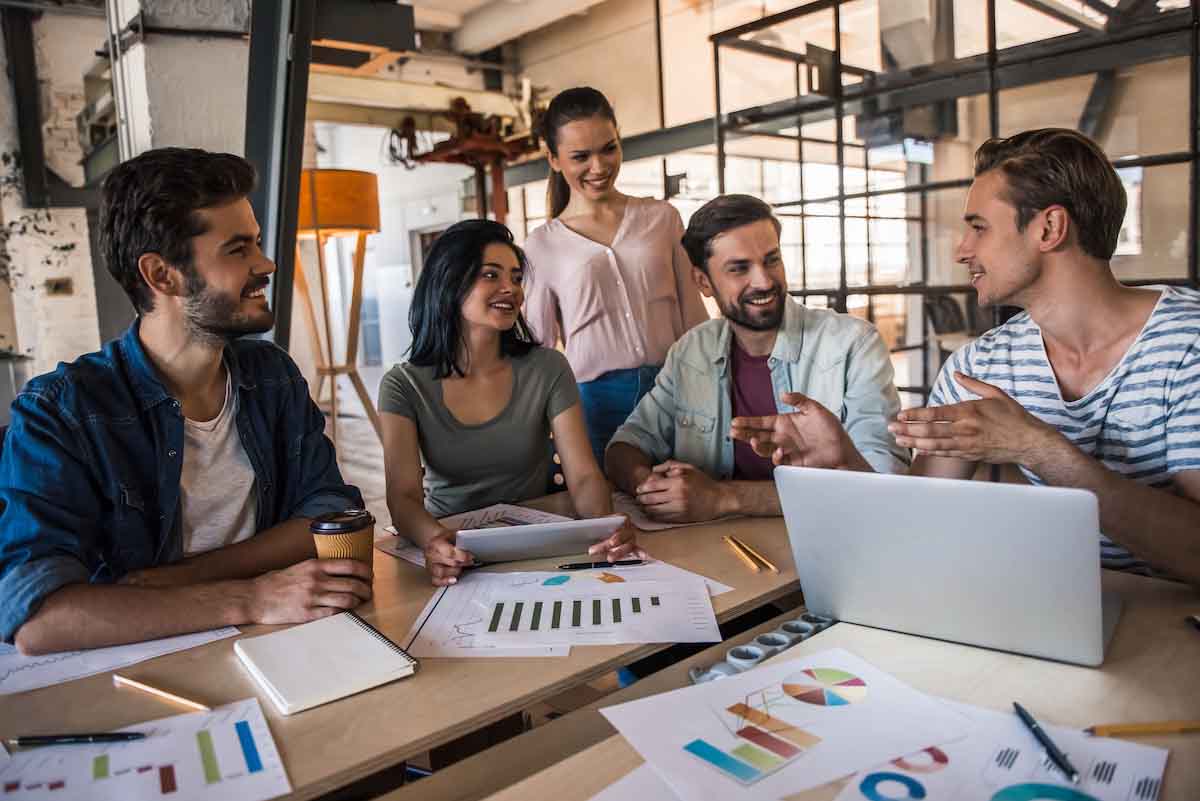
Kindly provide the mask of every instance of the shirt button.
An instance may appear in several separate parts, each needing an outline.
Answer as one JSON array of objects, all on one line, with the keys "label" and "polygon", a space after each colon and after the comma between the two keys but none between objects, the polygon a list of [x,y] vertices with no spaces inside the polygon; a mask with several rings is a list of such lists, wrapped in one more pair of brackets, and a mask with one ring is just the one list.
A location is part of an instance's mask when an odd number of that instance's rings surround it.
[{"label": "shirt button", "polygon": [[173,458],[174,457],[175,457],[177,453],[176,450],[172,449],[168,451],[168,456]]}]

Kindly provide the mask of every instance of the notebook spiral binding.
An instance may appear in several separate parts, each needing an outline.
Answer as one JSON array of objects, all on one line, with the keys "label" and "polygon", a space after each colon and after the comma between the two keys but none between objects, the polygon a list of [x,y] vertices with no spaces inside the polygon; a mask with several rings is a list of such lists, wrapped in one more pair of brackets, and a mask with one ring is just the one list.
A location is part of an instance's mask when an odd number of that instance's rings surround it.
[{"label": "notebook spiral binding", "polygon": [[347,611],[346,613],[354,623],[398,655],[402,656],[410,662],[415,668],[419,665],[418,661],[411,656],[401,647],[365,620],[360,617],[353,611]]}]

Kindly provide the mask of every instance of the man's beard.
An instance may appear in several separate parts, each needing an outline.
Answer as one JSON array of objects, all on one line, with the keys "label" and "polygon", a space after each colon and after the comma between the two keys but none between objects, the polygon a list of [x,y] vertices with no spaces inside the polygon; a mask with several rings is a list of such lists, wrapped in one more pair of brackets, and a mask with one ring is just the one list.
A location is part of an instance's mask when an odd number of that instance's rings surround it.
[{"label": "man's beard", "polygon": [[232,298],[210,289],[202,277],[195,274],[188,276],[186,286],[188,293],[184,303],[185,324],[191,337],[201,341],[222,343],[247,334],[265,333],[273,326],[273,314],[269,309],[262,315],[248,316],[240,311],[242,296]]},{"label": "man's beard", "polygon": [[[754,331],[766,331],[778,329],[782,322],[785,304],[784,299],[785,293],[782,288],[777,285],[769,293],[757,292],[744,292],[737,302],[730,304],[718,297],[718,306],[724,317],[732,322]],[[760,313],[753,316],[746,308],[749,300],[765,297],[773,295],[778,298],[774,311],[764,318]]]}]

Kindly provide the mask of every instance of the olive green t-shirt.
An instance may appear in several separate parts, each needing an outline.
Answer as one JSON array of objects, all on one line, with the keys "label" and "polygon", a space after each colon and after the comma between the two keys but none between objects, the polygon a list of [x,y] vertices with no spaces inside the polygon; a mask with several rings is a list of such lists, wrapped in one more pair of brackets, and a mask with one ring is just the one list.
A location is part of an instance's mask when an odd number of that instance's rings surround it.
[{"label": "olive green t-shirt", "polygon": [[551,466],[550,423],[559,414],[580,401],[576,380],[565,357],[556,350],[537,346],[524,356],[511,358],[513,373],[511,397],[506,407],[492,420],[475,426],[458,422],[443,401],[442,382],[433,378],[433,368],[404,363],[391,368],[382,380],[378,405],[382,412],[402,415],[413,420],[417,428],[420,449],[426,469],[424,480],[426,509],[436,518],[503,502],[514,503],[542,496],[547,492]]}]

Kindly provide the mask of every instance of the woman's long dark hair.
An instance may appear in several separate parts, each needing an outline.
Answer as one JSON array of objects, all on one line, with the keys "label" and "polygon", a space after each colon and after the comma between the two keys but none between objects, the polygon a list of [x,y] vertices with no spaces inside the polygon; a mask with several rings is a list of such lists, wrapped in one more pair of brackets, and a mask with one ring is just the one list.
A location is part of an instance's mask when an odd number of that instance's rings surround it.
[{"label": "woman's long dark hair", "polygon": [[[456,223],[446,230],[433,243],[418,280],[410,310],[409,323],[413,338],[409,361],[413,365],[434,367],[435,378],[440,379],[455,374],[465,376],[465,365],[458,364],[458,348],[463,339],[461,320],[461,305],[481,271],[485,247],[495,243],[506,245],[512,249],[525,274],[529,273],[527,260],[507,227],[491,220],[477,219]],[[522,356],[538,345],[522,315],[518,314],[515,325],[500,335],[501,354],[509,356]]]},{"label": "woman's long dark hair", "polygon": [[[542,119],[541,135],[551,154],[558,155],[558,132],[565,125],[571,122],[595,116],[606,118],[616,127],[617,123],[612,106],[602,93],[592,87],[577,87],[562,91],[554,97]],[[567,206],[570,195],[569,186],[561,172],[551,171],[547,189],[547,207],[551,219],[558,217]]]}]

